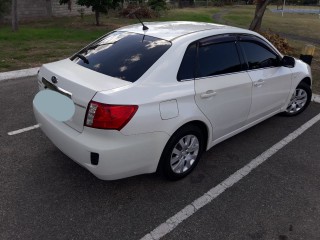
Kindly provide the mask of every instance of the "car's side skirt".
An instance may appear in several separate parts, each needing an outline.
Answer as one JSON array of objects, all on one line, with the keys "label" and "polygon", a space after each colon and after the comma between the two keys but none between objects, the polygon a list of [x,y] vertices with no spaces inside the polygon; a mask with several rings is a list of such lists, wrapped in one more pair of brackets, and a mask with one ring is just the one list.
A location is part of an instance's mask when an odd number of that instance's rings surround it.
[{"label": "car's side skirt", "polygon": [[236,130],[221,137],[213,141],[209,144],[208,145],[207,150],[208,150],[215,145],[237,134],[248,129],[249,128],[271,117],[281,112],[282,110],[280,109],[267,115],[259,119],[244,126]]}]

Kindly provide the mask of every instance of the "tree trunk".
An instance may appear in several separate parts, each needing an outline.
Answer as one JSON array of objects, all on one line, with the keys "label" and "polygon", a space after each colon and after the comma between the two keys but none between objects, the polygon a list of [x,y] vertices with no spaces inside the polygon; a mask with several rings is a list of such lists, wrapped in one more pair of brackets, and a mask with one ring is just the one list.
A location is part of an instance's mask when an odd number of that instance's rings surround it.
[{"label": "tree trunk", "polygon": [[270,2],[272,0],[258,0],[257,2],[254,19],[252,21],[250,25],[249,29],[256,32],[260,30],[263,16],[267,6]]},{"label": "tree trunk", "polygon": [[72,4],[71,0],[68,0],[68,10],[71,11],[72,9]]},{"label": "tree trunk", "polygon": [[[250,30],[259,31],[261,28],[262,20],[264,13],[263,13],[261,17],[258,16],[256,21],[254,29],[252,29]],[[262,8],[264,1],[257,1],[255,13],[258,13],[261,8]],[[256,14],[255,15],[256,17]]]},{"label": "tree trunk", "polygon": [[96,22],[96,26],[100,26],[100,12],[97,10],[95,10],[95,16]]},{"label": "tree trunk", "polygon": [[17,4],[17,0],[12,0],[12,17],[11,15],[12,19],[12,31],[16,32],[17,30],[18,32],[18,19]]}]

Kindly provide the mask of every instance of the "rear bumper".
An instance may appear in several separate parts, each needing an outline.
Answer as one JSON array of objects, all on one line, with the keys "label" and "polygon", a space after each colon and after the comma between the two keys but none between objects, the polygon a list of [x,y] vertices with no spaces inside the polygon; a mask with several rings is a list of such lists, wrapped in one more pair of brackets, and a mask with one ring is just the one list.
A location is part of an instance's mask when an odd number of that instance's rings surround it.
[{"label": "rear bumper", "polygon": [[[33,106],[35,117],[45,135],[64,153],[73,160],[87,169],[97,177],[104,180],[113,180],[132,176],[140,174],[155,172],[164,147],[169,138],[168,134],[162,132],[158,132],[134,135],[127,136],[117,131],[96,129],[84,127],[83,132],[79,133],[62,122],[57,121],[41,113]],[[90,158],[91,151],[99,154],[99,161],[98,165],[92,165]]]}]

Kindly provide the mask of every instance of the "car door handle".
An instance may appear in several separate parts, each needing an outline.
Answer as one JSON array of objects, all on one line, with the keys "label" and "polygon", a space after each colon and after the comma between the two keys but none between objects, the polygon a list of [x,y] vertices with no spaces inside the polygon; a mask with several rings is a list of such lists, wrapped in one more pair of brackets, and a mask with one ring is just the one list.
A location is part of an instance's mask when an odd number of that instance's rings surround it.
[{"label": "car door handle", "polygon": [[265,81],[261,79],[255,82],[254,81],[254,85],[253,83],[254,87],[261,87],[265,82]]},{"label": "car door handle", "polygon": [[209,98],[216,95],[218,93],[212,90],[209,90],[207,91],[206,92],[201,94],[200,97],[203,98]]}]

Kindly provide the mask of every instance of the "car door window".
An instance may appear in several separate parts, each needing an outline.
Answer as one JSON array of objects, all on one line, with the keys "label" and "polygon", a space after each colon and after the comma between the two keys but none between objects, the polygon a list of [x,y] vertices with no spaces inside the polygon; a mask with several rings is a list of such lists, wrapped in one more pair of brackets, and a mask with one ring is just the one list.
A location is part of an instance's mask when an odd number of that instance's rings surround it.
[{"label": "car door window", "polygon": [[234,72],[241,71],[241,64],[235,43],[233,42],[224,42],[208,45],[200,46],[198,56],[198,66],[197,77],[205,77],[223,74],[233,73]]},{"label": "car door window", "polygon": [[247,41],[249,42],[241,42],[240,44],[246,58],[248,65],[249,70],[257,69],[262,68],[276,67],[279,66],[279,59],[277,55],[266,47],[261,44],[255,42],[251,42]]},{"label": "car door window", "polygon": [[195,74],[196,53],[197,47],[196,43],[192,43],[194,44],[189,45],[185,53],[178,72],[177,77],[178,81],[180,81],[189,79],[193,79],[195,77],[194,72]]}]

